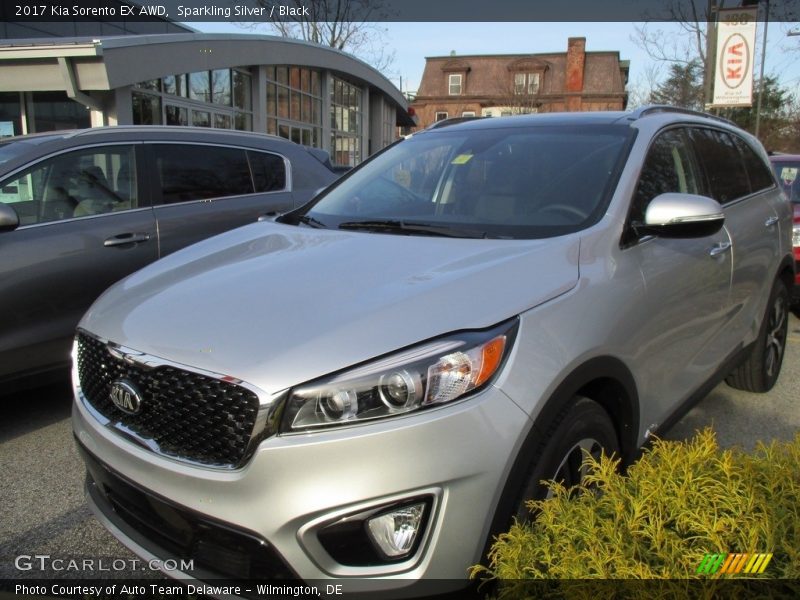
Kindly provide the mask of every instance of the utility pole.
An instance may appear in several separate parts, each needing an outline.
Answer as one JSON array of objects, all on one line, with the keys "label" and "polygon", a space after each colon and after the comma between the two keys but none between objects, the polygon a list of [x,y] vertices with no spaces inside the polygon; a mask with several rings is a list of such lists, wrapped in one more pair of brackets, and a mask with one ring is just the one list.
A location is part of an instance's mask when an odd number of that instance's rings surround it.
[{"label": "utility pole", "polygon": [[760,117],[764,87],[765,87],[764,76],[765,62],[767,46],[767,38],[769,18],[770,9],[769,0],[765,0],[765,14],[761,61],[760,70],[759,87],[757,100],[755,126],[754,131],[754,135],[758,138],[760,125]]}]

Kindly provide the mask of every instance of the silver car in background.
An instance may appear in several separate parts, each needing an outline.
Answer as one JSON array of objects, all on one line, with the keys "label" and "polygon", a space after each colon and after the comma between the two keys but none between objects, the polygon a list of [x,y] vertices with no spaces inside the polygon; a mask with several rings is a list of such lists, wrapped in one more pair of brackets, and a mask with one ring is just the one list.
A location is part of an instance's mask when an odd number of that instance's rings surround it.
[{"label": "silver car in background", "polygon": [[425,595],[425,580],[457,580],[484,557],[488,542],[514,518],[528,518],[525,499],[546,495],[541,479],[579,482],[584,454],[617,453],[628,464],[651,434],[663,430],[722,379],[739,388],[766,392],[778,378],[786,340],[788,288],[792,283],[791,211],[756,140],[726,121],[665,107],[649,107],[633,113],[556,114],[478,120],[422,132],[388,149],[345,176],[315,201],[272,222],[259,222],[175,253],[114,285],[82,319],[74,348],[74,432],[88,469],[87,496],[95,514],[121,541],[143,557],[192,559],[191,578],[341,580],[405,595]]}]

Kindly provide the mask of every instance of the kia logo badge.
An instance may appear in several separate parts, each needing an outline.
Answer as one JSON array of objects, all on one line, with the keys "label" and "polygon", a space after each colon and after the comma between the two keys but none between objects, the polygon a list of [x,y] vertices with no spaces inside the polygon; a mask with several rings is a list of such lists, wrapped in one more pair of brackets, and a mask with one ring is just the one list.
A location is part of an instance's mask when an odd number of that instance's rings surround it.
[{"label": "kia logo badge", "polygon": [[133,415],[138,414],[141,410],[141,396],[133,383],[127,380],[122,379],[112,382],[109,396],[114,405],[125,413]]}]

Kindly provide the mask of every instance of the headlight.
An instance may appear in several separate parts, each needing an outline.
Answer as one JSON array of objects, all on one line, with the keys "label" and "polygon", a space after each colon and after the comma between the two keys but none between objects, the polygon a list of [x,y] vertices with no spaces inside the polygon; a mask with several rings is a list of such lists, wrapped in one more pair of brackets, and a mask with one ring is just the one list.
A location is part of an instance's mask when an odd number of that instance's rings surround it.
[{"label": "headlight", "polygon": [[334,376],[299,386],[290,392],[280,431],[287,432],[349,424],[399,415],[457,400],[485,386],[499,370],[513,342],[518,323],[515,319],[486,331],[471,331],[458,333],[399,352]]}]

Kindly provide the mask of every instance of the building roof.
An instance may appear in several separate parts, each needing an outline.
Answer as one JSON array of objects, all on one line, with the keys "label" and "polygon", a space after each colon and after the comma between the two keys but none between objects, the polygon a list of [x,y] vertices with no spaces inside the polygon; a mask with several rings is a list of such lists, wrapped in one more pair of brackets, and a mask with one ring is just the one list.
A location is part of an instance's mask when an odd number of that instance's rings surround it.
[{"label": "building roof", "polygon": [[336,49],[307,42],[268,35],[233,34],[181,33],[149,35],[1,40],[0,45],[0,91],[49,91],[65,89],[64,59],[70,60],[77,86],[82,91],[109,90],[169,75],[228,67],[267,64],[299,65],[330,70],[367,84],[383,93],[405,112],[408,103],[401,92],[382,74],[358,58]]},{"label": "building roof", "polygon": [[[448,81],[444,74],[450,72],[467,72],[463,96],[487,96],[508,95],[512,79],[508,72],[525,70],[545,72],[541,94],[562,93],[565,87],[567,52],[554,53],[447,56],[426,58],[426,64],[416,98],[448,97]],[[598,93],[624,93],[624,83],[620,76],[620,69],[624,67],[617,51],[593,51],[585,53],[584,81],[583,92],[587,94]]]}]

